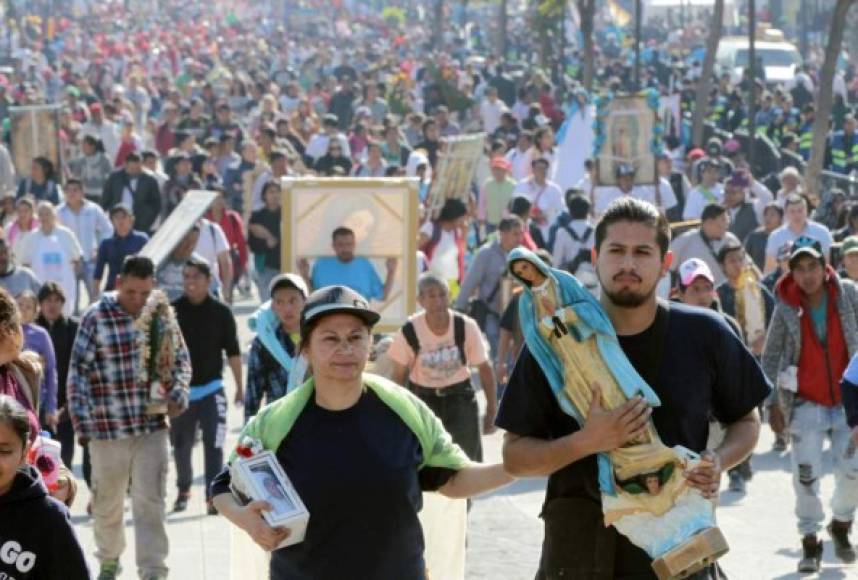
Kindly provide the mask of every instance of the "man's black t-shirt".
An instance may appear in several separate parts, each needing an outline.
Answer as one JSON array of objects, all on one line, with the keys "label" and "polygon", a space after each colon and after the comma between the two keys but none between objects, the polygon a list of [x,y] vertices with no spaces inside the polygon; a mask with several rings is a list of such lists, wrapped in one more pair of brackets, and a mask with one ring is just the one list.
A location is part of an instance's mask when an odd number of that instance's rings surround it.
[{"label": "man's black t-shirt", "polygon": [[[653,410],[653,421],[664,443],[669,446],[681,445],[698,452],[705,450],[710,416],[729,424],[748,414],[769,394],[770,387],[756,360],[717,313],[680,304],[660,303],[655,320],[648,329],[637,335],[620,337],[620,344],[632,364],[660,398],[661,406]],[[592,560],[605,557],[598,551],[605,546],[590,546],[586,541],[580,542],[580,550],[571,550],[558,566],[553,547],[563,543],[552,536],[564,529],[578,529],[581,535],[594,531],[590,524],[601,526],[601,508],[590,512],[591,523],[583,527],[578,519],[583,507],[600,505],[595,456],[590,456],[565,467],[549,476],[543,513],[547,528],[541,567],[567,567],[568,572],[605,573],[617,578],[652,577],[649,557],[610,527],[606,532],[614,557],[613,567],[607,572]],[[518,435],[550,440],[570,434],[579,428],[574,419],[562,412],[538,363],[525,345],[512,373],[499,409],[497,426]],[[555,500],[576,499],[575,510],[559,509],[562,502],[552,506]]]},{"label": "man's black t-shirt", "polygon": [[230,357],[240,355],[237,333],[236,323],[231,311],[227,305],[209,295],[200,305],[194,305],[186,296],[182,296],[173,303],[177,318],[188,348],[192,365],[191,386],[201,386],[222,377],[223,361],[223,351]]}]

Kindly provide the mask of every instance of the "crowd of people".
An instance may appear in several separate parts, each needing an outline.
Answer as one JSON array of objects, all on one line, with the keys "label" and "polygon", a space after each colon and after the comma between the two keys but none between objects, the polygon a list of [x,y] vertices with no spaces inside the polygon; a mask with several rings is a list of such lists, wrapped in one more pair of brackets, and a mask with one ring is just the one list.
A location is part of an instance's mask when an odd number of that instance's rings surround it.
[{"label": "crowd of people", "polygon": [[[51,578],[89,578],[85,558],[61,506],[75,502],[73,465],[89,487],[99,580],[119,578],[125,545],[124,502],[130,495],[140,578],[167,577],[166,478],[171,452],[178,478],[172,512],[185,511],[191,498],[193,448],[201,431],[207,512],[230,520],[272,554],[271,577],[342,577],[345,569],[369,578],[424,578],[423,540],[416,517],[421,490],[468,498],[525,476],[549,476],[541,578],[608,569],[616,576],[652,573],[647,555],[602,521],[594,456],[632,442],[650,415],[664,441],[704,453],[707,462],[688,476],[690,486],[715,497],[725,470],[729,493],[746,493],[761,409],[776,434],[775,450],[791,453],[798,529],[803,549],[799,571],[820,570],[822,443],[832,439],[836,485],[828,531],[841,561],[857,559],[849,535],[858,499],[858,362],[858,207],[845,190],[804,185],[820,63],[816,53],[786,86],[761,82],[755,127],[783,154],[784,166],[764,175],[750,165],[737,134],[748,127],[747,81],[719,75],[706,110],[713,136],[695,145],[684,129],[700,76],[701,22],[668,33],[666,22],[645,32],[668,40],[645,45],[641,86],[679,97],[682,122],[665,140],[654,183],[641,183],[636,166],[619,164],[607,180],[588,159],[576,184],[558,183],[566,114],[590,101],[580,82],[582,52],[571,47],[564,67],[552,71],[488,54],[485,26],[452,27],[435,52],[422,8],[405,2],[400,14],[382,16],[369,3],[337,8],[307,1],[284,21],[269,2],[167,2],[153,8],[117,2],[77,2],[52,15],[36,4],[11,22],[7,42],[16,67],[0,77],[0,228],[0,577]],[[357,253],[357,233],[344,224],[331,232],[332,255],[282,272],[281,177],[414,177],[419,183],[417,314],[373,347],[374,302],[389,299],[402,264],[392,257],[381,265]],[[655,413],[638,399],[613,409],[596,396],[585,426],[561,412],[538,338],[534,279],[562,280],[557,271],[573,274],[584,290],[600,301],[630,362],[664,402]],[[244,438],[259,438],[275,455],[309,509],[315,527],[303,542],[278,550],[290,533],[265,523],[265,502],[237,503],[225,449],[229,405],[243,406]],[[858,101],[858,62],[847,60],[835,80],[835,107],[825,155],[826,169],[843,176],[858,172],[855,106]],[[9,145],[15,137],[10,106],[58,105],[60,155],[14,166]],[[430,212],[433,176],[452,136],[486,134],[471,189]],[[623,31],[598,15],[595,91],[633,91],[629,51]],[[212,205],[160,264],[138,254],[192,189],[216,192]],[[141,327],[158,298],[170,303],[161,347],[163,407],[152,411]],[[234,301],[260,304],[249,320],[255,337],[247,349],[239,343]],[[3,525],[22,513],[56,531],[55,543]],[[482,437],[504,428],[504,464],[483,464]],[[28,460],[28,451],[54,439],[62,446],[55,471]],[[536,54],[535,42],[512,32],[511,54]],[[617,547],[608,554],[591,549],[601,536]],[[57,483],[44,490],[38,479],[56,471]],[[224,360],[236,390],[225,392]],[[695,577],[723,577],[716,565]],[[687,384],[699,385],[700,397],[687,397]],[[481,419],[476,391],[486,399]]]}]

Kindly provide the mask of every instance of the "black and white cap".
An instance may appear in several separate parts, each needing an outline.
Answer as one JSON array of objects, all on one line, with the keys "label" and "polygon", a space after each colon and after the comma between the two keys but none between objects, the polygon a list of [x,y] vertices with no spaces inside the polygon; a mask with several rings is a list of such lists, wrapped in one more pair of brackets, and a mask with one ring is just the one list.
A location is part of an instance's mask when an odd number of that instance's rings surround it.
[{"label": "black and white cap", "polygon": [[324,287],[313,292],[309,297],[301,313],[300,330],[302,341],[305,337],[308,325],[321,317],[333,314],[350,314],[358,317],[365,321],[369,326],[374,326],[380,318],[379,314],[370,308],[368,301],[361,295],[348,287],[340,285]]}]

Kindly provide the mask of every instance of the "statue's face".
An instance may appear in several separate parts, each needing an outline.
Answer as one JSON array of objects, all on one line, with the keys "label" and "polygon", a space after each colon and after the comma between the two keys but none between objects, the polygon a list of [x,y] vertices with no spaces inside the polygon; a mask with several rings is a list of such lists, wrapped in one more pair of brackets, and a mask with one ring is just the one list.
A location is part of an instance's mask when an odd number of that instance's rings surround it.
[{"label": "statue's face", "polygon": [[518,277],[528,283],[531,287],[541,285],[545,280],[545,275],[531,263],[525,260],[517,260],[512,266],[512,272]]}]

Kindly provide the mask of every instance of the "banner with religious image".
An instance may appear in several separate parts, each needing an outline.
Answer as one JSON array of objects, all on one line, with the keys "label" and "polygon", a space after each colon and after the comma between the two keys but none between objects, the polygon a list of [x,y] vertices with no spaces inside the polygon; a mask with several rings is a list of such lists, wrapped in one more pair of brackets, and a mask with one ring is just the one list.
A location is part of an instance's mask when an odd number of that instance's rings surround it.
[{"label": "banner with religious image", "polygon": [[427,204],[428,215],[437,216],[447,199],[452,198],[458,198],[467,203],[471,192],[471,186],[480,159],[483,154],[485,138],[485,133],[445,138],[445,146],[439,153],[439,157],[433,175],[433,181],[428,195]]},{"label": "banner with religious image", "polygon": [[656,158],[663,150],[663,128],[659,120],[659,110],[661,103],[657,92],[652,91],[641,94],[624,96],[615,96],[612,92],[595,98],[596,118],[593,125],[595,135],[593,147],[593,156],[596,161],[596,185],[605,186],[616,185],[616,171],[619,166],[627,165],[635,168],[635,185],[654,185],[657,180]]},{"label": "banner with religious image", "polygon": [[10,135],[12,160],[19,177],[30,177],[32,160],[37,157],[45,157],[53,164],[55,172],[60,172],[63,160],[59,132],[59,105],[40,105],[34,106],[9,107],[10,121]]},{"label": "banner with religious image", "polygon": [[[381,316],[376,332],[395,332],[416,309],[418,179],[402,178],[283,178],[282,229],[282,252],[281,269],[288,272],[303,273],[312,287],[313,274],[325,270],[328,274],[325,278],[330,284],[330,272],[363,271],[361,279],[343,279],[335,282],[349,286],[365,296]],[[354,233],[355,244],[353,261],[359,261],[347,267],[338,262],[333,246],[332,233],[343,226]],[[383,286],[391,266],[393,270],[392,284],[386,296],[375,295],[367,296],[367,287],[377,291],[379,281]]]}]

